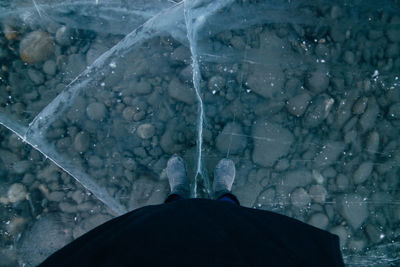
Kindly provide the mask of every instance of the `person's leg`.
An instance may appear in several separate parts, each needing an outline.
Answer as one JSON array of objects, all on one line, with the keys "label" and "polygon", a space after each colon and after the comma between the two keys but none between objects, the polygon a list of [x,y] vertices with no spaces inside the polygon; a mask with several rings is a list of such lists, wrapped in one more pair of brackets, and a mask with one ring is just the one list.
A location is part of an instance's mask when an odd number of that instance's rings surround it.
[{"label": "person's leg", "polygon": [[227,193],[221,196],[216,200],[220,201],[224,201],[229,202],[236,205],[240,206],[240,203],[236,196],[230,193]]},{"label": "person's leg", "polygon": [[236,197],[231,192],[232,187],[235,177],[235,166],[233,161],[229,159],[221,159],[217,165],[214,171],[214,180],[213,184],[214,198],[217,200],[226,201],[230,202],[234,204],[240,205],[240,203]]},{"label": "person's leg", "polygon": [[180,195],[176,194],[169,194],[167,198],[164,202],[164,203],[168,203],[181,200],[185,198],[182,198]]},{"label": "person's leg", "polygon": [[171,192],[167,198],[164,203],[167,203],[183,199],[190,197],[190,189],[189,180],[187,176],[185,163],[182,158],[174,154],[169,160],[167,164],[167,174],[170,186]]}]

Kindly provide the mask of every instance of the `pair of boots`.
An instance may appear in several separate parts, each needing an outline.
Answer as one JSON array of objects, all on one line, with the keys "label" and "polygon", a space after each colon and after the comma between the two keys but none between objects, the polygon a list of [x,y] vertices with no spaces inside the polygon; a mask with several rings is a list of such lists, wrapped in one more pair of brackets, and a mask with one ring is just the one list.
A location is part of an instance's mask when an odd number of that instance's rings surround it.
[{"label": "pair of boots", "polygon": [[[187,176],[185,164],[182,158],[174,154],[169,160],[167,164],[167,174],[171,190],[171,195],[176,194],[184,198],[190,198],[190,189],[189,180]],[[231,192],[232,185],[235,177],[235,166],[233,161],[229,159],[221,159],[218,163],[214,171],[214,180],[213,185],[214,199],[217,199],[226,194]]]}]

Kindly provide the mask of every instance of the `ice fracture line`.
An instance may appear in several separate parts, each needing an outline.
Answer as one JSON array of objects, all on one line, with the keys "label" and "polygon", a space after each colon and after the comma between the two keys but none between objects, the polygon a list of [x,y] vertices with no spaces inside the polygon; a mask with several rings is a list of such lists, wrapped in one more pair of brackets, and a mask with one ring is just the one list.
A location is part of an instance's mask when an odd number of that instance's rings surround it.
[{"label": "ice fracture line", "polygon": [[203,177],[207,191],[209,191],[208,181],[202,173],[202,154],[203,134],[204,110],[203,101],[200,94],[200,72],[197,48],[197,37],[196,32],[198,27],[194,28],[193,22],[200,23],[200,26],[204,21],[204,17],[201,17],[194,19],[190,16],[187,8],[185,7],[184,13],[187,30],[188,39],[190,44],[190,48],[192,57],[193,83],[198,103],[198,115],[197,122],[198,120],[197,135],[197,153],[196,166],[194,186],[194,197],[197,198],[197,190],[198,176],[200,175]]}]

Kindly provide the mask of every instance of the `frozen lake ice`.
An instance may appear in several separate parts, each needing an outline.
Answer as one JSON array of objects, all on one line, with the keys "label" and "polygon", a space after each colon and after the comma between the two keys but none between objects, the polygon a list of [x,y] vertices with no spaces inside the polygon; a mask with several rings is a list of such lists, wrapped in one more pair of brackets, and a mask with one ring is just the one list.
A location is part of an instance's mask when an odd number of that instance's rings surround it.
[{"label": "frozen lake ice", "polygon": [[188,162],[193,197],[209,197],[213,178],[212,171],[220,158],[227,157],[235,161],[237,174],[233,189],[243,206],[274,211],[300,220],[339,236],[345,264],[360,266],[394,266],[400,263],[399,147],[400,107],[400,9],[398,1],[280,1],[224,0],[169,1],[165,0],[131,1],[18,0],[0,2],[1,33],[0,38],[0,122],[3,126],[0,131],[0,255],[6,265],[35,265],[59,248],[112,217],[143,206],[162,203],[169,191],[165,170],[167,159],[176,152]]}]

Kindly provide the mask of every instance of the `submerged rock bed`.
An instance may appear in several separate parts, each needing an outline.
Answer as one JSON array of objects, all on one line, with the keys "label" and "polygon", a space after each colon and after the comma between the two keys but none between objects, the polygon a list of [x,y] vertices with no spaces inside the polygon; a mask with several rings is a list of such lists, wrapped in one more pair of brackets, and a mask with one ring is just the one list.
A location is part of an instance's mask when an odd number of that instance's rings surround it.
[{"label": "submerged rock bed", "polygon": [[[264,22],[213,32],[211,27],[200,28],[198,44],[197,50],[201,77],[199,88],[194,88],[191,43],[170,34],[143,34],[139,31],[131,36],[104,34],[84,28],[77,29],[55,22],[45,26],[30,27],[18,20],[4,20],[0,37],[1,80],[0,89],[0,111],[15,120],[27,124],[32,121],[44,142],[71,165],[55,160],[60,167],[71,166],[88,174],[92,181],[128,210],[163,202],[169,191],[165,170],[167,159],[174,153],[182,155],[188,164],[191,180],[200,184],[199,196],[208,197],[207,183],[212,183],[212,171],[219,158],[228,157],[236,162],[237,174],[233,189],[243,206],[274,211],[300,220],[338,235],[346,264],[390,264],[399,262],[399,230],[396,226],[400,223],[399,187],[400,57],[400,17],[385,9],[362,11],[355,18],[350,7],[330,4],[325,6],[300,6],[303,15],[316,19],[317,23]],[[55,250],[99,224],[117,215],[106,202],[80,184],[79,177],[72,177],[3,127],[1,133],[0,232],[2,237],[0,255],[9,266],[19,263],[35,264]],[[200,92],[204,114],[202,129],[203,180],[195,180],[199,126],[199,103],[196,92]],[[236,11],[234,3],[232,9],[226,8],[208,17],[210,25]],[[58,106],[50,120],[42,119],[40,114],[47,105],[55,102]],[[55,99],[62,92],[67,92],[65,100]],[[58,241],[48,248],[48,238]],[[128,48],[123,45],[136,38]]]}]

